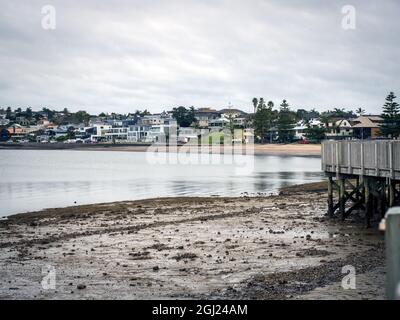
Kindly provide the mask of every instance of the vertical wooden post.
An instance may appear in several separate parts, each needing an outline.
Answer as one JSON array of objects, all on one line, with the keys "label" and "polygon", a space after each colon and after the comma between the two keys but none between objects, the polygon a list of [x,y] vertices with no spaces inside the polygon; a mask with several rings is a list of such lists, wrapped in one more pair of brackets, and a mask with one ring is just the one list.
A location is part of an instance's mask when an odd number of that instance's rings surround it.
[{"label": "vertical wooden post", "polygon": [[345,197],[345,178],[341,177],[340,176],[339,182],[340,192],[339,199],[340,207],[340,211],[341,219],[344,220],[345,218],[345,202],[346,204]]},{"label": "vertical wooden post", "polygon": [[390,178],[393,179],[395,178],[394,161],[395,161],[394,157],[393,146],[393,141],[390,141],[388,145],[389,147],[389,162],[390,174]]},{"label": "vertical wooden post", "polygon": [[340,161],[339,163],[340,156],[339,154],[340,150],[339,146],[339,142],[336,142],[336,172],[337,178],[339,181],[340,169]]},{"label": "vertical wooden post", "polygon": [[376,179],[372,178],[370,180],[370,188],[371,206],[371,218],[373,217],[374,213],[375,213],[379,210],[377,210],[378,205],[379,195]]},{"label": "vertical wooden post", "polygon": [[360,187],[360,176],[357,176],[356,181],[356,190],[357,188],[356,199],[358,203],[360,201],[359,190],[358,190]]},{"label": "vertical wooden post", "polygon": [[365,211],[366,225],[368,229],[371,225],[370,224],[372,213],[373,208],[372,207],[372,199],[370,187],[370,183],[369,178],[364,177],[365,193],[365,199],[366,213]]},{"label": "vertical wooden post", "polygon": [[332,176],[329,176],[328,181],[328,215],[331,217],[333,217],[334,214],[333,209],[333,180]]},{"label": "vertical wooden post", "polygon": [[382,181],[381,182],[380,199],[380,207],[379,205],[381,217],[382,219],[385,215],[386,211],[386,180]]},{"label": "vertical wooden post", "polygon": [[395,185],[392,179],[389,179],[389,207],[393,207],[395,202]]}]

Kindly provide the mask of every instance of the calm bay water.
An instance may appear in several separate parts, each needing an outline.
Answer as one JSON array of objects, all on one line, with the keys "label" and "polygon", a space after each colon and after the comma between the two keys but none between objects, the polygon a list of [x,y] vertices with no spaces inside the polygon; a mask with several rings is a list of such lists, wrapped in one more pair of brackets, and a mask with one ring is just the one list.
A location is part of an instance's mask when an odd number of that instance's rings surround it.
[{"label": "calm bay water", "polygon": [[321,180],[320,157],[243,156],[254,168],[247,173],[237,174],[237,164],[229,164],[225,155],[215,164],[151,164],[145,153],[135,152],[51,150],[0,150],[0,216],[49,208],[86,204],[171,196],[239,196],[245,192],[251,194],[276,192],[280,187]]}]

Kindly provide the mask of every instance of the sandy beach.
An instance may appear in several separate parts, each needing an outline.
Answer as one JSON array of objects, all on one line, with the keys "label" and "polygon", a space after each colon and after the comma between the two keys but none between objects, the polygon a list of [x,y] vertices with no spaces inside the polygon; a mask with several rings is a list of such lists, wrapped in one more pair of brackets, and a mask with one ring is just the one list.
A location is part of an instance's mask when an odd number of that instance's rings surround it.
[{"label": "sandy beach", "polygon": [[[49,144],[38,144],[34,143],[30,144],[4,144],[0,144],[0,149],[37,150],[79,150],[102,151],[112,151],[135,152],[145,152],[149,150],[150,145],[108,144],[65,144],[61,143]],[[247,149],[254,150],[254,154],[259,155],[302,156],[320,156],[321,152],[321,145],[317,144],[295,144],[264,144],[244,145],[241,147],[235,147],[235,153],[245,153]],[[223,146],[215,146],[201,150],[196,146],[185,145],[172,148],[168,148],[161,146],[153,146],[152,150],[156,149],[157,151],[162,152],[170,151],[177,152],[190,149],[194,152],[207,152],[220,153],[224,152]],[[225,147],[225,149],[231,151],[231,148]]]},{"label": "sandy beach", "polygon": [[[152,146],[159,152],[168,152],[166,151],[179,152],[185,150],[185,152],[204,152],[221,153],[225,152],[246,153],[248,149],[256,155],[302,156],[320,156],[321,152],[321,145],[317,144],[304,144],[306,145],[298,144],[256,144],[252,145],[243,145],[232,148],[225,146],[220,146],[206,147],[203,149],[198,148],[197,146],[189,145],[178,146],[177,148],[156,147]],[[149,150],[148,147],[142,146],[119,146],[117,145],[112,147],[107,148],[107,150],[133,152],[144,152]],[[90,150],[99,150],[99,148],[93,148]]]},{"label": "sandy beach", "polygon": [[[12,216],[0,223],[0,299],[222,299],[382,299],[384,295],[384,248],[383,237],[375,228],[367,229],[357,220],[343,222],[326,218],[325,184],[318,183],[284,189],[280,195],[265,197],[213,198],[164,198],[53,209]],[[342,268],[347,265],[355,266],[358,288],[347,290],[342,289]],[[41,284],[46,266],[54,267],[56,274],[56,289],[44,289]]]}]

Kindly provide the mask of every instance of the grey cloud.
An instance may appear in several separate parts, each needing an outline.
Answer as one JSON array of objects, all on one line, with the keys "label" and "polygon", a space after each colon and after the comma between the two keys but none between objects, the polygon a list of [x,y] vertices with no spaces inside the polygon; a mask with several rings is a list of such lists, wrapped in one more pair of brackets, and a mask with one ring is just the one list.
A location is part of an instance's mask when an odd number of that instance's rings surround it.
[{"label": "grey cloud", "polygon": [[[341,9],[348,1],[241,1],[237,0],[195,1],[108,1],[104,0],[72,1],[21,1],[3,0],[0,4],[0,67],[3,76],[0,82],[0,105],[40,107],[44,106],[65,107],[75,110],[84,108],[94,113],[105,111],[129,112],[139,108],[147,108],[155,112],[171,106],[182,105],[221,107],[229,103],[248,111],[252,110],[251,99],[255,96],[273,100],[277,103],[285,97],[295,107],[313,107],[321,109],[336,107],[363,107],[374,113],[379,112],[386,94],[391,90],[398,91],[400,87],[398,58],[400,49],[396,36],[400,25],[398,18],[400,5],[396,0],[378,1],[351,1],[357,11],[357,30],[346,31],[341,28]],[[41,7],[45,4],[53,4],[57,11],[57,30],[47,32],[41,28]]]}]

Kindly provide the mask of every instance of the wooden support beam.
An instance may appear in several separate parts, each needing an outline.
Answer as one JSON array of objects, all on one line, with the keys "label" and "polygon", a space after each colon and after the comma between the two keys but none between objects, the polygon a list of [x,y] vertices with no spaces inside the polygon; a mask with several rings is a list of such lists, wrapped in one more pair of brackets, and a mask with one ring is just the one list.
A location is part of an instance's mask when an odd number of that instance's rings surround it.
[{"label": "wooden support beam", "polygon": [[356,203],[346,211],[345,216],[346,219],[354,210],[359,209],[365,210],[365,205],[364,207],[363,198],[362,201],[357,202],[359,203]]},{"label": "wooden support beam", "polygon": [[400,202],[400,192],[397,188],[397,182],[394,182],[393,184],[394,194],[394,198],[393,196],[394,202],[393,206],[395,206],[399,204]]},{"label": "wooden support beam", "polygon": [[332,179],[332,186],[334,190],[339,191],[340,191],[340,187],[339,184],[335,183],[337,182]]},{"label": "wooden support beam", "polygon": [[333,206],[333,179],[334,178],[330,177],[328,179],[328,215],[331,217],[333,217],[334,213]]},{"label": "wooden support beam", "polygon": [[368,229],[371,225],[372,209],[373,211],[372,205],[373,207],[372,200],[373,202],[372,196],[370,192],[370,186],[371,188],[370,179],[368,178],[364,178],[365,192],[365,204],[366,210],[365,214],[366,220],[366,225]]},{"label": "wooden support beam", "polygon": [[[355,189],[356,187],[357,186],[353,185],[350,179],[346,179],[347,186],[352,189]],[[357,184],[357,179],[356,182]]]},{"label": "wooden support beam", "polygon": [[[356,209],[364,209],[364,195],[362,192],[364,188],[364,184],[362,181],[362,183],[357,186],[359,187],[356,187],[350,192],[347,191],[345,187],[343,190],[345,195],[340,196],[340,191],[339,194],[339,201],[335,204],[332,203],[333,206],[331,210],[333,216],[337,209],[341,208],[341,205],[344,205],[344,214],[341,216],[343,220],[344,219],[349,216],[350,213]],[[349,200],[351,200],[354,204],[358,204],[361,200],[361,204],[357,205],[358,206],[353,205],[347,212],[345,208],[348,201]],[[339,181],[339,185],[341,184]],[[346,184],[344,181],[344,185]]]},{"label": "wooden support beam", "polygon": [[[356,189],[359,190],[360,188],[360,178],[361,177],[357,176],[356,181]],[[356,197],[357,202],[361,201],[360,200],[360,196],[359,192],[357,192]]]},{"label": "wooden support beam", "polygon": [[381,183],[380,198],[379,204],[380,214],[380,215],[382,219],[385,215],[386,211],[386,181],[382,181]]},{"label": "wooden support beam", "polygon": [[[364,196],[364,195],[360,193],[359,189],[363,189],[363,185],[359,185],[358,188],[357,188],[350,193],[347,193],[347,197],[352,200],[354,204],[345,212],[345,214],[344,218],[347,218],[353,211],[357,209],[361,209],[365,210],[364,201],[365,203]],[[357,195],[356,198],[355,198],[351,195],[355,194]]]},{"label": "wooden support beam", "polygon": [[353,190],[353,191],[349,193],[350,192],[345,191],[345,193],[346,201],[350,199],[351,200],[354,202],[359,202],[356,200],[358,199],[353,196],[356,194],[358,194],[359,191],[356,189]]},{"label": "wooden support beam", "polygon": [[345,178],[341,177],[340,176],[339,183],[340,188],[339,201],[339,207],[341,219],[344,220],[345,218],[345,209],[346,201],[347,199],[345,197],[346,190],[345,189]]},{"label": "wooden support beam", "polygon": [[395,202],[395,184],[393,180],[391,179],[389,179],[388,188],[389,186],[389,207],[393,207]]}]

